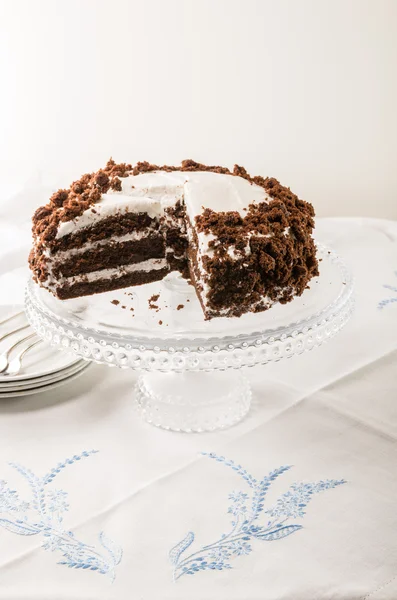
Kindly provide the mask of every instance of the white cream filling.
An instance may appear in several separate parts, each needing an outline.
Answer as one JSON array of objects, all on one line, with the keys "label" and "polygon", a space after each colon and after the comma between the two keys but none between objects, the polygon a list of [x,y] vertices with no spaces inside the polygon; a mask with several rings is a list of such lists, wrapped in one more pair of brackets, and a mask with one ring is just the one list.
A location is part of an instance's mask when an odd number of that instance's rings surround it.
[{"label": "white cream filling", "polygon": [[148,229],[136,231],[120,236],[116,236],[95,241],[96,242],[87,242],[80,247],[76,248],[72,248],[64,251],[60,251],[54,254],[47,248],[44,253],[45,257],[51,258],[55,261],[60,261],[65,260],[76,255],[82,254],[87,251],[103,246],[111,245],[113,243],[120,243],[128,241],[138,241],[147,237],[154,230]]},{"label": "white cream filling", "polygon": [[104,269],[76,276],[58,278],[55,280],[51,277],[48,278],[44,285],[47,287],[57,287],[60,285],[78,283],[82,281],[93,282],[104,279],[111,279],[118,278],[130,273],[139,272],[149,272],[155,270],[159,270],[167,267],[167,259],[157,259],[153,258],[141,262],[114,268]]},{"label": "white cream filling", "polygon": [[91,226],[104,219],[112,216],[130,213],[143,213],[147,214],[152,218],[160,217],[161,211],[158,202],[150,198],[144,197],[134,197],[122,196],[117,193],[109,194],[102,194],[101,200],[88,209],[81,215],[71,221],[61,222],[58,227],[56,238],[57,240],[69,234],[74,233],[89,226]]}]

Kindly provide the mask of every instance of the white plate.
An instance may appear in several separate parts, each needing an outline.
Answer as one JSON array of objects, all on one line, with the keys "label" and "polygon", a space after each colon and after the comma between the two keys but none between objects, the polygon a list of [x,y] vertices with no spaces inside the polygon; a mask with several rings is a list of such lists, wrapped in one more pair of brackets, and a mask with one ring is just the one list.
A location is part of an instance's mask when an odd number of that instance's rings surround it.
[{"label": "white plate", "polygon": [[53,373],[45,375],[38,377],[26,378],[16,381],[15,382],[15,377],[10,377],[4,374],[0,373],[0,390],[4,387],[9,387],[9,385],[20,386],[25,386],[32,385],[36,384],[41,385],[50,381],[54,378],[62,375],[67,376],[69,371],[76,370],[86,362],[82,358],[79,361],[61,369]]},{"label": "white plate", "polygon": [[25,380],[19,383],[11,381],[7,384],[7,378],[0,375],[0,394],[17,391],[31,389],[52,383],[69,377],[85,367],[87,363],[82,360],[77,365],[73,365],[47,377],[29,380]]},{"label": "white plate", "polygon": [[15,398],[24,396],[29,395],[37,394],[43,392],[54,389],[62,385],[70,382],[78,377],[84,373],[91,365],[90,363],[87,363],[86,366],[67,378],[64,378],[56,382],[54,382],[32,389],[16,391],[14,392],[0,393],[0,400],[7,398]]},{"label": "white plate", "polygon": [[[44,342],[25,354],[23,361],[23,368],[20,375],[7,378],[8,381],[17,382],[50,375],[79,362],[82,359],[73,354],[60,351]],[[29,328],[7,338],[7,339],[0,343],[0,353],[4,352],[15,342],[33,333],[33,329]],[[22,315],[0,326],[0,337],[9,331],[27,324],[26,317]],[[24,309],[23,306],[7,306],[0,306],[0,322],[9,315]],[[16,352],[20,351],[25,346],[21,344],[16,350]],[[35,340],[28,340],[25,345],[26,345]]]}]

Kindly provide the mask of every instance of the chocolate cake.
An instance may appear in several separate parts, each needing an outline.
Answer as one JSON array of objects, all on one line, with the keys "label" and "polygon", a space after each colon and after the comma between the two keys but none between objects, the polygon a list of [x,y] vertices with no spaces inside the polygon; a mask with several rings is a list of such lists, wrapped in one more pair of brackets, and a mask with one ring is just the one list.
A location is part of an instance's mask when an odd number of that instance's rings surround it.
[{"label": "chocolate cake", "polygon": [[246,312],[264,311],[276,302],[285,303],[302,294],[310,279],[319,273],[312,234],[314,211],[312,205],[300,199],[275,179],[249,176],[245,169],[236,165],[232,172],[223,167],[211,167],[187,160],[177,167],[152,165],[146,162],[139,163],[134,167],[109,160],[105,168],[95,173],[84,175],[67,189],[58,190],[45,206],[38,209],[33,218],[34,246],[28,259],[36,281],[61,299],[71,298],[160,280],[173,270],[178,270],[193,283],[206,318],[221,316],[239,316]]}]

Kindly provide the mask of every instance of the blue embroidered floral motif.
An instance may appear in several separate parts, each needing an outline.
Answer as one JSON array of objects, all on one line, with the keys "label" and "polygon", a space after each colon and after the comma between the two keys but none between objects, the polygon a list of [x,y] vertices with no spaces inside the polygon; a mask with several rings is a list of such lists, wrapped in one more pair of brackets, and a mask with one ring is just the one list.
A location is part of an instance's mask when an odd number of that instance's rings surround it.
[{"label": "blue embroidered floral motif", "polygon": [[[256,479],[245,470],[241,465],[236,465],[233,461],[213,453],[203,454],[229,467],[239,474],[248,485],[250,489],[250,494],[240,491],[234,491],[229,494],[230,505],[227,512],[233,515],[229,532],[223,535],[216,541],[203,547],[185,558],[180,557],[194,541],[194,532],[189,532],[186,537],[173,548],[170,553],[170,560],[174,568],[174,581],[184,575],[191,574],[206,570],[222,570],[232,568],[229,561],[236,557],[250,554],[253,549],[250,543],[256,540],[267,541],[274,541],[285,537],[301,529],[303,525],[290,523],[289,520],[304,517],[306,507],[315,494],[343,484],[346,480],[322,480],[318,482],[306,483],[295,483],[291,485],[290,489],[279,498],[274,505],[265,510],[265,497],[270,486],[278,477],[291,468],[290,466],[282,466],[272,471],[260,480]],[[268,520],[262,525],[256,523],[262,513],[266,515]]]},{"label": "blue embroidered floral motif", "polygon": [[[397,302],[397,287],[389,285],[383,285],[384,288],[390,290],[396,294],[396,296],[395,297],[387,298],[378,303],[378,309],[382,309],[386,306],[393,303]],[[395,273],[396,277],[397,275],[397,270]]]},{"label": "blue embroidered floral motif", "polygon": [[85,544],[74,537],[74,533],[66,529],[63,524],[64,514],[69,508],[68,493],[59,489],[48,489],[54,478],[65,468],[97,452],[92,450],[83,452],[59,463],[42,478],[37,477],[32,471],[17,463],[9,463],[14,469],[27,480],[31,491],[31,497],[29,502],[21,501],[16,491],[10,489],[5,481],[0,480],[0,526],[13,533],[30,536],[35,535],[41,535],[44,539],[42,548],[51,552],[61,552],[62,558],[58,564],[66,565],[70,568],[95,571],[99,573],[108,575],[113,582],[115,567],[120,563],[122,556],[122,550],[101,532],[99,536],[100,543],[104,550],[100,552],[94,547]]}]

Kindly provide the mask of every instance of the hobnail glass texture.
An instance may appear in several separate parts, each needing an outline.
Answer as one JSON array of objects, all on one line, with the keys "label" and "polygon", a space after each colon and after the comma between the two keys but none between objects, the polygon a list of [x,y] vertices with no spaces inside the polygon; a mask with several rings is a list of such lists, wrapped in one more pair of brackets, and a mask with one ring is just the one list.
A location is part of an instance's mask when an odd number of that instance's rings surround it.
[{"label": "hobnail glass texture", "polygon": [[241,373],[220,373],[223,371],[272,362],[311,350],[332,338],[347,322],[354,308],[353,278],[339,255],[317,243],[321,276],[312,280],[302,296],[285,305],[277,305],[262,313],[244,315],[239,318],[216,318],[206,322],[193,288],[175,272],[159,282],[75,299],[61,301],[29,279],[26,290],[26,311],[29,322],[39,335],[53,345],[73,352],[84,359],[108,365],[139,370],[140,374],[135,396],[139,411],[146,420],[156,425],[177,431],[207,431],[234,424],[247,413],[251,396],[248,383]]}]

